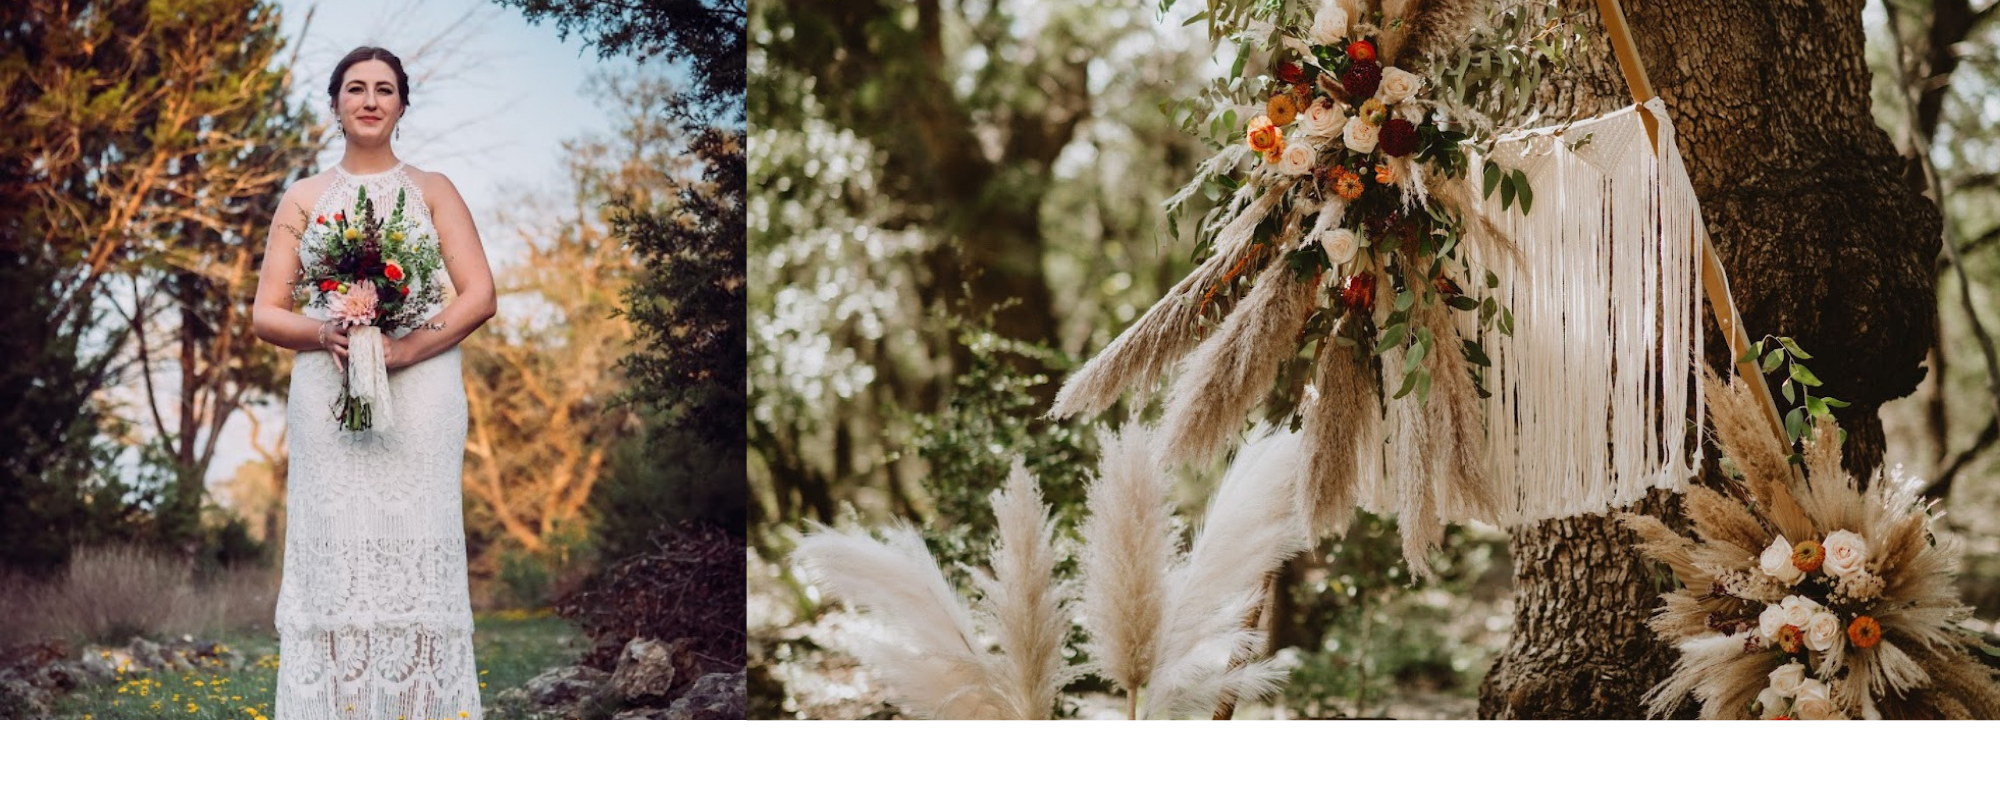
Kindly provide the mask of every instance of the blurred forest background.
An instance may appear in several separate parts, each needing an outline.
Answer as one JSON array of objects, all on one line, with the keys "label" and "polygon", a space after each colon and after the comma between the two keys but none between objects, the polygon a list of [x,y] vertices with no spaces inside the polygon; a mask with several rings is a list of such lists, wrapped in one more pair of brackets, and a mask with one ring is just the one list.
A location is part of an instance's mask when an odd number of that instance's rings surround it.
[{"label": "blurred forest background", "polygon": [[[283,548],[286,453],[282,430],[291,356],[254,338],[248,319],[267,228],[280,193],[338,147],[325,105],[326,64],[304,62],[277,5],[259,0],[28,0],[0,8],[0,293],[0,334],[7,341],[0,385],[0,646],[52,648],[188,636],[268,638]],[[468,196],[475,206],[503,205],[501,229],[482,230],[501,295],[501,315],[463,343],[470,414],[464,492],[474,606],[496,637],[559,606],[566,620],[530,630],[554,641],[515,648],[531,661],[608,660],[632,636],[699,636],[710,667],[741,663],[743,471],[744,220],[742,4],[695,3],[673,15],[579,3],[515,0],[467,7],[464,16],[401,54],[412,70],[414,110],[423,110],[426,90],[477,71],[470,19],[513,16],[604,60],[586,90],[611,121],[610,130],[583,130],[541,158],[562,168],[563,185],[525,198]],[[226,431],[247,423],[255,456],[225,476],[210,475]],[[535,98],[520,90],[495,102],[530,109]],[[518,664],[521,679],[548,664]],[[691,605],[670,594],[700,589]],[[305,13],[354,12],[345,4]]]},{"label": "blurred forest background", "polygon": [[[749,469],[751,715],[772,717],[893,716],[880,685],[843,652],[857,626],[789,568],[789,553],[809,521],[870,527],[898,517],[916,520],[962,590],[992,544],[987,494],[1000,486],[1011,456],[1024,455],[1067,536],[1073,536],[1097,439],[1087,422],[1051,425],[1041,418],[1063,376],[1106,343],[1189,268],[1189,240],[1167,227],[1160,203],[1190,177],[1204,151],[1170,121],[1162,107],[1229,69],[1236,53],[1181,24],[1200,4],[1128,1],[1091,4],[762,0],[751,7],[751,241]],[[1939,262],[1938,329],[1929,378],[1917,393],[1883,408],[1890,462],[1932,482],[1946,529],[1968,544],[1962,587],[1987,632],[2000,609],[2000,372],[1989,333],[2000,321],[2000,143],[1990,133],[2000,122],[2000,1],[1870,0],[1864,13],[1876,119],[1911,161],[1910,179],[1944,201],[1946,250]],[[1253,713],[1283,716],[1473,717],[1482,677],[1505,646],[1514,615],[1504,532],[1455,528],[1444,580],[1413,586],[1400,569],[1393,521],[1364,516],[1352,535],[1301,558],[1283,572],[1273,645],[1294,669],[1283,700]],[[1199,514],[1218,470],[1182,475],[1182,514]],[[1087,701],[1067,713],[1097,715]]]}]

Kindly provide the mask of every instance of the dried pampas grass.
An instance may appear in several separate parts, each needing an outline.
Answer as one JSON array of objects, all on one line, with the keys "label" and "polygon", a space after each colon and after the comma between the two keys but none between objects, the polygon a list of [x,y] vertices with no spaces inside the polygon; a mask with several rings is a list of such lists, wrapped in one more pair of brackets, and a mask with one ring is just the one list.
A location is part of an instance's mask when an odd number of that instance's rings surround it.
[{"label": "dried pampas grass", "polygon": [[1150,681],[1168,597],[1166,578],[1176,549],[1171,530],[1170,483],[1161,467],[1153,430],[1142,426],[1131,426],[1102,440],[1099,475],[1087,491],[1088,518],[1083,527],[1081,618],[1091,637],[1086,649],[1094,672],[1116,683],[1130,697]]},{"label": "dried pampas grass", "polygon": [[1162,427],[1166,434],[1164,454],[1172,463],[1205,463],[1234,442],[1241,432],[1244,421],[1263,398],[1282,364],[1298,348],[1297,335],[1314,306],[1315,282],[1300,281],[1287,270],[1272,268],[1260,275],[1254,288],[1222,326],[1182,362],[1168,401]]},{"label": "dried pampas grass", "polygon": [[1801,456],[1805,471],[1794,470],[1743,386],[1725,386],[1710,372],[1707,396],[1722,453],[1738,467],[1743,500],[1698,487],[1687,496],[1694,537],[1690,539],[1653,517],[1628,515],[1620,519],[1637,536],[1641,553],[1671,568],[1680,585],[1649,624],[1682,652],[1673,673],[1646,697],[1652,714],[1668,714],[1689,696],[1700,703],[1703,718],[1992,718],[2000,715],[2000,688],[1994,672],[1970,656],[1971,636],[1954,624],[1968,613],[1955,596],[1955,543],[1929,530],[1929,507],[1899,472],[1877,473],[1863,492],[1841,466],[1837,427],[1823,419]]},{"label": "dried pampas grass", "polygon": [[[1302,414],[1300,457],[1303,473],[1297,483],[1297,504],[1309,530],[1316,535],[1344,527],[1357,505],[1363,447],[1380,449],[1382,417],[1372,359],[1360,346],[1341,346],[1330,338],[1320,343],[1316,358],[1318,396],[1307,403]],[[1335,329],[1335,334],[1357,339],[1353,331],[1360,323],[1347,317]]]},{"label": "dried pampas grass", "polygon": [[[881,636],[858,645],[855,654],[890,687],[894,701],[914,715],[944,719],[1048,719],[1058,692],[1076,674],[1063,659],[1062,646],[1069,627],[1067,588],[1054,580],[1053,530],[1031,476],[1017,460],[1003,489],[991,499],[998,521],[999,545],[993,557],[994,575],[976,578],[985,596],[970,610],[952,589],[915,528],[903,523],[885,527],[881,541],[819,525],[798,547],[794,558],[830,595],[864,611],[883,628]],[[997,649],[988,648],[975,619],[997,640]]]}]

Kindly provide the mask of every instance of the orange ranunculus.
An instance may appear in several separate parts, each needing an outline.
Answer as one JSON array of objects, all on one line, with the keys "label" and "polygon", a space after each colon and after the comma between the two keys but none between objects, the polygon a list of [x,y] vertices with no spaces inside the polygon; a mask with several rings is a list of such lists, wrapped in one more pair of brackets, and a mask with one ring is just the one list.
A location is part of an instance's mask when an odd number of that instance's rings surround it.
[{"label": "orange ranunculus", "polygon": [[392,260],[386,263],[384,270],[384,276],[393,281],[399,281],[403,280],[405,276],[404,272],[398,264]]},{"label": "orange ranunculus", "polygon": [[1334,175],[1334,192],[1344,200],[1353,201],[1360,197],[1364,188],[1361,178],[1358,174],[1343,168],[1336,168]]},{"label": "orange ranunculus", "polygon": [[1267,101],[1266,115],[1274,126],[1284,126],[1295,120],[1299,110],[1296,102],[1291,93],[1287,92],[1275,94]]},{"label": "orange ranunculus", "polygon": [[1880,624],[1870,616],[1862,615],[1856,617],[1847,628],[1847,635],[1851,643],[1860,648],[1869,648],[1879,643],[1882,635]]},{"label": "orange ranunculus", "polygon": [[1823,564],[1825,557],[1825,548],[1817,541],[1805,540],[1794,546],[1792,559],[1793,565],[1802,571],[1809,573],[1818,571]]},{"label": "orange ranunculus", "polygon": [[1377,183],[1387,185],[1396,183],[1397,177],[1397,173],[1393,162],[1388,161],[1384,161],[1377,165],[1375,172],[1375,179]]},{"label": "orange ranunculus", "polygon": [[1255,152],[1269,154],[1274,151],[1282,152],[1283,136],[1269,116],[1260,116],[1250,121],[1246,134],[1246,143]]}]

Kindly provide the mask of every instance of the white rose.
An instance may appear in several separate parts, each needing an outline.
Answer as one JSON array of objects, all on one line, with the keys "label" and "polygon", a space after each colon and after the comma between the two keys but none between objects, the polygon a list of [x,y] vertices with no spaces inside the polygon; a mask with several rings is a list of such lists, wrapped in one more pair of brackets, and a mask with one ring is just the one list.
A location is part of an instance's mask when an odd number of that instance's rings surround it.
[{"label": "white rose", "polygon": [[1418,103],[1405,102],[1396,106],[1394,112],[1395,116],[1416,125],[1421,124],[1425,114],[1425,109]]},{"label": "white rose", "polygon": [[1761,712],[1760,717],[1765,720],[1770,720],[1785,714],[1786,698],[1775,689],[1768,687],[1761,691],[1757,698],[1757,702],[1761,705]]},{"label": "white rose", "polygon": [[1831,702],[1828,686],[1823,682],[1816,680],[1807,680],[1802,682],[1799,690],[1794,697],[1794,710],[1797,717],[1808,720],[1829,720],[1846,718],[1837,706]]},{"label": "white rose", "polygon": [[1773,671],[1770,675],[1770,688],[1783,697],[1791,697],[1796,695],[1806,680],[1804,664],[1797,662],[1790,662]]},{"label": "white rose", "polygon": [[1838,617],[1831,613],[1822,610],[1814,613],[1804,629],[1807,645],[1815,651],[1826,651],[1832,648],[1843,633]]},{"label": "white rose", "polygon": [[1812,621],[1813,615],[1820,612],[1822,607],[1811,599],[1796,595],[1786,596],[1780,605],[1783,610],[1783,624],[1797,627],[1803,634]]},{"label": "white rose", "polygon": [[1341,228],[1322,234],[1321,243],[1330,262],[1337,266],[1350,262],[1357,254],[1359,241],[1356,235],[1349,229]]},{"label": "white rose", "polygon": [[1340,108],[1325,99],[1321,99],[1308,108],[1301,117],[1300,127],[1306,135],[1317,137],[1330,137],[1339,133],[1346,122],[1346,116]]},{"label": "white rose", "polygon": [[1288,145],[1278,162],[1277,169],[1284,174],[1296,176],[1308,174],[1316,164],[1318,153],[1311,145],[1299,141],[1294,141]]},{"label": "white rose", "polygon": [[1346,36],[1349,25],[1348,13],[1338,5],[1337,0],[1326,0],[1316,14],[1308,34],[1316,44],[1328,46],[1335,45]]},{"label": "white rose", "polygon": [[1376,98],[1386,105],[1394,105],[1415,96],[1420,84],[1420,79],[1415,75],[1395,67],[1383,68]]},{"label": "white rose", "polygon": [[1364,154],[1373,152],[1377,144],[1379,136],[1379,127],[1367,124],[1360,116],[1348,119],[1343,132],[1344,144],[1351,150]]},{"label": "white rose", "polygon": [[1864,574],[1868,553],[1866,542],[1857,534],[1844,530],[1838,530],[1826,537],[1823,543],[1825,556],[1822,566],[1824,572],[1833,577],[1850,577]]},{"label": "white rose", "polygon": [[1777,605],[1769,605],[1761,613],[1759,619],[1759,626],[1760,636],[1766,641],[1767,645],[1775,645],[1775,638],[1780,627],[1785,624],[1783,609]]},{"label": "white rose", "polygon": [[1798,583],[1804,574],[1792,563],[1792,544],[1781,534],[1760,554],[1759,562],[1760,568],[1765,574],[1788,586]]}]

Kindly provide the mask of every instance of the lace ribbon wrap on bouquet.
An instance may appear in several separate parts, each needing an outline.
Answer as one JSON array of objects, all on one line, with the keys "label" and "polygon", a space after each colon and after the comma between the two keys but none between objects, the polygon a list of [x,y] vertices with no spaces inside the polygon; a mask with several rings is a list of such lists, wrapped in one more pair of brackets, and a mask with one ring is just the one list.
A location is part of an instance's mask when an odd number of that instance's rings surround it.
[{"label": "lace ribbon wrap on bouquet", "polygon": [[393,420],[391,394],[386,365],[386,338],[377,327],[363,326],[349,331],[349,357],[346,374],[347,392],[343,402],[353,408],[343,410],[343,416],[358,412],[365,420],[364,427],[385,432],[392,426]]}]

